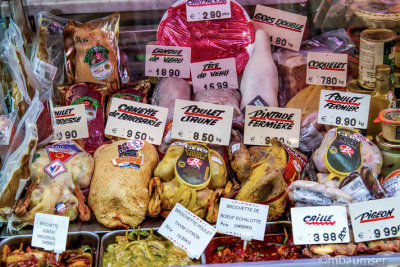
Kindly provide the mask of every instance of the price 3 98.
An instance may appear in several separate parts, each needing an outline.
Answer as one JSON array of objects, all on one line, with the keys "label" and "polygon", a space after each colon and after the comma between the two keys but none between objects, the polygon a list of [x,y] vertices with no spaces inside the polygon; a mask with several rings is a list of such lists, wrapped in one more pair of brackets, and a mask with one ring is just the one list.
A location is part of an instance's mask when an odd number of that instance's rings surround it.
[{"label": "price 3 98", "polygon": [[317,242],[322,241],[322,240],[326,242],[334,242],[338,240],[339,240],[343,241],[345,237],[347,232],[346,228],[342,228],[344,229],[338,234],[335,233],[335,232],[319,234],[320,233],[315,233],[313,237],[314,237],[314,241]]}]

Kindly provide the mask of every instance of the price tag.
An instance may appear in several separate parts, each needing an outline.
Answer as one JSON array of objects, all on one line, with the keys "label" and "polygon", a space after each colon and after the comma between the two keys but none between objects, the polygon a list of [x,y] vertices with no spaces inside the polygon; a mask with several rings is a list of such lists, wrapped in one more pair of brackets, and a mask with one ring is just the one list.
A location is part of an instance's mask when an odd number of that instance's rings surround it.
[{"label": "price tag", "polygon": [[292,225],[294,244],[298,245],[313,244],[342,243],[346,243],[350,242],[350,238],[348,224],[346,208],[345,206],[321,206],[317,207],[311,207],[291,208]]},{"label": "price tag", "polygon": [[110,111],[108,115],[108,118],[105,130],[105,134],[124,138],[145,140],[156,145],[160,145],[162,141],[162,137],[165,127],[168,110],[167,108],[156,106],[114,97],[111,101]]},{"label": "price tag", "polygon": [[328,90],[322,90],[321,92],[319,105],[318,118],[318,123],[330,125],[351,127],[355,128],[366,129],[368,124],[368,120],[370,100],[370,95]]},{"label": "price tag", "polygon": [[186,6],[187,20],[188,22],[195,21],[213,20],[218,19],[222,19],[231,18],[231,5],[230,0],[186,0]]},{"label": "price tag", "polygon": [[323,85],[332,86],[340,86],[344,87],[347,83],[347,65],[348,58],[347,54],[331,53],[327,53],[307,52],[307,74],[306,78],[307,84]]},{"label": "price tag", "polygon": [[216,233],[216,229],[178,203],[177,203],[172,210],[159,229],[158,232],[179,247],[185,250],[190,258],[194,258],[198,259],[213,237]]},{"label": "price tag", "polygon": [[78,104],[80,105],[75,105],[60,107],[53,108],[56,124],[54,129],[55,135],[54,139],[57,141],[61,141],[77,139],[85,138],[89,137],[87,121],[86,112],[84,104]]},{"label": "price tag", "polygon": [[52,215],[40,213],[35,214],[31,246],[35,247],[39,247],[49,251],[53,251],[59,253],[65,251],[69,224],[69,217],[64,216]]},{"label": "price tag", "polygon": [[192,101],[181,100],[177,99],[175,102],[175,106],[172,130],[172,138],[184,140],[196,141],[215,144],[228,146],[230,139],[233,115],[233,107]]},{"label": "price tag", "polygon": [[193,63],[191,65],[191,70],[193,83],[193,87],[194,93],[202,90],[223,89],[229,88],[232,89],[238,89],[238,81],[237,76],[235,58],[227,58],[225,59],[220,59],[216,60]]},{"label": "price tag", "polygon": [[267,220],[269,206],[223,198],[221,198],[217,221],[216,227],[218,232],[230,235],[238,236],[245,240],[252,239],[264,241],[265,227]]},{"label": "price tag", "polygon": [[288,145],[295,148],[299,146],[301,111],[300,109],[295,109],[272,107],[250,106],[246,106],[245,115],[244,140],[244,144],[253,145],[271,145],[271,138],[276,138]]},{"label": "price tag", "polygon": [[146,47],[145,76],[162,77],[169,77],[190,78],[191,47],[162,46],[154,45],[147,45]]},{"label": "price tag", "polygon": [[400,200],[399,196],[390,198],[350,204],[349,207],[354,237],[356,242],[362,242],[396,237],[400,237],[400,209],[398,204]]},{"label": "price tag", "polygon": [[276,9],[260,5],[257,4],[254,17],[253,22],[255,30],[259,29],[263,29],[267,31],[271,37],[271,43],[277,46],[287,48],[292,50],[299,51],[302,40],[307,18],[308,17]]}]

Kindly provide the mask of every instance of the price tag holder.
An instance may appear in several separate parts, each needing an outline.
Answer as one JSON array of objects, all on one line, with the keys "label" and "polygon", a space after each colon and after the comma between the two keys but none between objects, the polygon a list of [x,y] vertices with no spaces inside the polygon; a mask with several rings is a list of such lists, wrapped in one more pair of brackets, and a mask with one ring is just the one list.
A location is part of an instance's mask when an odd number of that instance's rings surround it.
[{"label": "price tag holder", "polygon": [[399,196],[390,198],[350,204],[349,207],[353,231],[355,242],[362,242],[396,237],[400,237],[400,209],[398,204],[400,200]]},{"label": "price tag holder", "polygon": [[34,221],[32,239],[31,246],[35,247],[39,247],[49,251],[53,251],[56,253],[60,253],[66,250],[66,245],[69,223],[69,217],[64,216],[52,215],[40,213],[36,213]]},{"label": "price tag holder", "polygon": [[321,91],[318,115],[318,123],[323,124],[339,126],[343,126],[362,129],[366,129],[368,124],[368,120],[370,101],[370,95],[328,90],[323,90]]},{"label": "price tag holder", "polygon": [[298,245],[313,244],[342,243],[346,243],[350,242],[350,238],[348,224],[346,208],[345,206],[321,206],[317,207],[311,207],[291,208],[292,225],[294,244]]},{"label": "price tag holder", "polygon": [[223,198],[221,198],[219,210],[216,227],[218,232],[226,234],[240,237],[245,239],[250,236],[253,239],[263,241],[264,237],[269,207],[268,205],[264,205],[246,202]]},{"label": "price tag holder", "polygon": [[244,144],[251,145],[271,145],[271,138],[276,138],[288,145],[295,148],[299,146],[300,125],[301,117],[301,109],[295,109],[272,107],[250,106],[246,106],[245,115],[244,140]]},{"label": "price tag holder", "polygon": [[233,115],[233,107],[200,102],[181,100],[177,99],[175,102],[175,106],[172,130],[172,138],[177,139],[195,141],[208,143],[228,146],[229,144],[231,132]]},{"label": "price tag holder", "polygon": [[188,22],[210,20],[231,18],[231,5],[230,0],[186,0],[186,6],[187,20]]},{"label": "price tag holder", "polygon": [[307,84],[321,85],[332,86],[340,86],[344,87],[347,83],[347,74],[348,58],[347,54],[331,53],[307,52],[307,65],[306,78]]},{"label": "price tag holder", "polygon": [[307,17],[273,8],[268,7],[260,5],[256,6],[255,14],[253,19],[253,23],[255,30],[259,29],[263,29],[267,31],[271,37],[271,42],[273,45],[297,51],[299,51],[302,40],[305,27],[307,19]]},{"label": "price tag holder", "polygon": [[53,112],[55,117],[56,123],[54,128],[55,138],[54,136],[55,141],[61,141],[78,139],[85,138],[89,137],[87,121],[86,112],[84,104],[78,104],[80,105],[75,105],[60,107],[53,108]]},{"label": "price tag holder", "polygon": [[162,235],[179,247],[186,251],[189,257],[198,259],[205,249],[215,234],[216,233],[216,229],[178,203],[177,203],[172,210],[157,232]]},{"label": "price tag holder", "polygon": [[108,135],[131,139],[138,139],[145,140],[155,145],[160,145],[162,141],[162,137],[167,119],[168,109],[163,107],[156,106],[114,97],[111,101],[110,111],[108,115],[108,118],[105,130],[105,134]]},{"label": "price tag holder", "polygon": [[145,76],[162,77],[169,77],[190,78],[191,47],[162,46],[154,45],[147,45],[146,47]]},{"label": "price tag holder", "polygon": [[193,63],[191,63],[191,69],[194,93],[202,90],[225,89],[229,88],[232,89],[238,89],[238,80],[237,76],[235,58],[227,58],[225,59],[220,59],[216,60]]}]

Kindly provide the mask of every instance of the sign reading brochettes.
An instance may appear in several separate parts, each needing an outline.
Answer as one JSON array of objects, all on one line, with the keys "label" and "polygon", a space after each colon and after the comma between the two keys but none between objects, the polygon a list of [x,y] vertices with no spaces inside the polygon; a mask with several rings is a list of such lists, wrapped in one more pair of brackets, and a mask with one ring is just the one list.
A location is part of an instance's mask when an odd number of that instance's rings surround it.
[{"label": "sign reading brochettes", "polygon": [[221,145],[229,145],[232,124],[233,112],[233,107],[192,101],[181,100],[177,99],[175,102],[175,106],[172,130],[172,138],[177,139],[203,142]]},{"label": "sign reading brochettes", "polygon": [[398,237],[400,236],[400,209],[398,204],[400,200],[399,196],[390,198],[350,204],[349,207],[355,241],[358,242],[363,242],[373,240],[378,240],[387,238]]},{"label": "sign reading brochettes", "polygon": [[84,104],[78,104],[80,105],[75,105],[60,107],[53,108],[53,112],[55,117],[56,123],[54,128],[55,136],[54,140],[60,141],[78,139],[85,138],[89,137],[87,122],[86,113]]},{"label": "sign reading brochettes", "polygon": [[350,93],[338,91],[326,90],[321,91],[318,115],[318,123],[330,125],[351,127],[355,128],[366,129],[368,124],[368,120],[370,100],[370,95]]},{"label": "sign reading brochettes", "polygon": [[146,47],[145,76],[164,77],[169,77],[190,78],[190,71],[191,51],[190,47],[161,46],[156,45],[147,45]]},{"label": "sign reading brochettes", "polygon": [[195,21],[213,20],[218,19],[222,19],[231,18],[231,5],[230,0],[186,0],[186,8],[187,20],[188,22]]},{"label": "sign reading brochettes", "polygon": [[105,134],[108,135],[124,138],[145,140],[156,145],[160,145],[162,141],[162,136],[164,131],[168,110],[169,109],[161,107],[113,97],[111,101],[111,105],[105,130]]},{"label": "sign reading brochettes", "polygon": [[286,144],[295,148],[299,146],[300,123],[301,117],[301,110],[299,109],[280,108],[274,107],[246,106],[245,117],[244,140],[244,144],[253,145],[271,145],[271,138],[276,138]]},{"label": "sign reading brochettes", "polygon": [[297,51],[299,50],[303,36],[307,19],[307,17],[300,15],[264,6],[260,5],[256,6],[255,14],[253,19],[253,23],[256,30],[261,28],[267,31],[271,37],[271,43],[274,45],[286,48]]},{"label": "sign reading brochettes", "polygon": [[332,86],[346,86],[347,80],[347,68],[348,54],[328,53],[307,52],[307,72],[306,80],[307,84],[323,85]]}]

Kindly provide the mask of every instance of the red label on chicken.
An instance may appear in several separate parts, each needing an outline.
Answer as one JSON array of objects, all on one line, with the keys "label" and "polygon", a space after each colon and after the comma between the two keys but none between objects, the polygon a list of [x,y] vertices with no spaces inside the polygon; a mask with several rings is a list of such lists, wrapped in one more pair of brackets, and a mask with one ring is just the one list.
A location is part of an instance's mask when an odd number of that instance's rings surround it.
[{"label": "red label on chicken", "polygon": [[50,160],[50,162],[52,162],[56,160],[60,160],[63,163],[67,162],[67,161],[80,152],[83,152],[71,141],[65,141],[54,145],[46,146],[46,150]]}]

